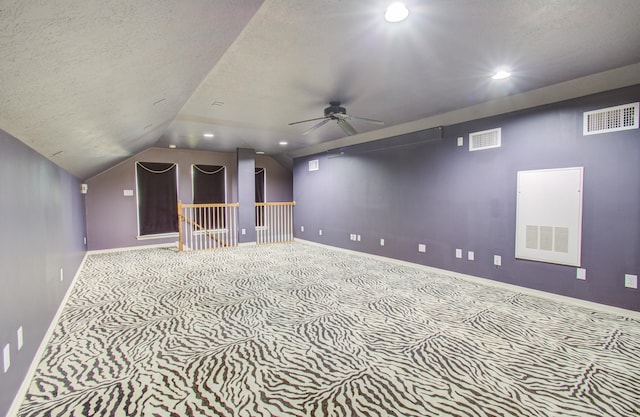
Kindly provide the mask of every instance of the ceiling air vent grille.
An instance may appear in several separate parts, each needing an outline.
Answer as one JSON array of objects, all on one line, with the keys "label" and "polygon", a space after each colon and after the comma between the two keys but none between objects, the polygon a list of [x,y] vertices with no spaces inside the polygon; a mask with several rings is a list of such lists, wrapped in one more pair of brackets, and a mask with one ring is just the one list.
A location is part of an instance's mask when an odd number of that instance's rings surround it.
[{"label": "ceiling air vent grille", "polygon": [[317,159],[313,160],[310,160],[308,163],[308,170],[311,171],[315,171],[319,170],[319,160]]},{"label": "ceiling air vent grille", "polygon": [[586,112],[583,115],[583,135],[589,135],[639,128],[639,102],[633,103],[607,108]]},{"label": "ceiling air vent grille", "polygon": [[470,133],[469,138],[469,150],[474,151],[483,150],[501,147],[501,128],[494,129]]}]

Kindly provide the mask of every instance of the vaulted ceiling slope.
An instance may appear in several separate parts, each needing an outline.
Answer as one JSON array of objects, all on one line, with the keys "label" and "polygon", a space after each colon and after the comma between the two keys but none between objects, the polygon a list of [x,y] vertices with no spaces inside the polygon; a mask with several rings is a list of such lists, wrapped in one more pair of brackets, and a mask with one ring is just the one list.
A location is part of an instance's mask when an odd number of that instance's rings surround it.
[{"label": "vaulted ceiling slope", "polygon": [[[0,127],[81,179],[87,178],[153,145],[229,152],[239,147],[252,148],[282,159],[448,123],[640,82],[640,0],[406,0],[410,17],[400,23],[388,23],[382,18],[389,1],[375,0],[165,0],[37,1],[1,0],[0,5]],[[347,137],[335,122],[307,134],[303,134],[313,123],[288,126],[292,122],[323,116],[323,109],[337,99],[351,115],[384,121],[384,127],[356,119],[349,120],[359,134]],[[513,75],[507,80],[492,80],[490,76],[497,67],[509,67]]]}]

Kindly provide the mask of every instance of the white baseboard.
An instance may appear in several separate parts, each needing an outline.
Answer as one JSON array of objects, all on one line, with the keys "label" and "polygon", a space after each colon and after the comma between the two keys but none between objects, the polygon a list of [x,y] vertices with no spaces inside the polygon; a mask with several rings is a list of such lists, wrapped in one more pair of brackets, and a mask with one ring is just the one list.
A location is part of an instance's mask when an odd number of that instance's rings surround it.
[{"label": "white baseboard", "polygon": [[146,245],[127,247],[116,248],[97,250],[92,250],[87,252],[88,255],[110,253],[137,250],[141,250],[159,248],[178,248],[178,242],[174,242],[172,243],[166,243],[160,244]]},{"label": "white baseboard", "polygon": [[60,303],[56,312],[32,360],[29,368],[6,416],[7,417],[15,417],[17,414],[27,392],[30,384],[32,380],[49,341],[58,323],[59,319],[70,296],[78,278],[84,266],[88,253],[85,254],[63,298]]},{"label": "white baseboard", "polygon": [[237,247],[250,246],[256,246],[257,244],[257,242],[253,241],[255,242],[248,242],[238,243]]},{"label": "white baseboard", "polygon": [[575,298],[520,286],[489,279],[437,268],[415,263],[353,250],[349,249],[341,248],[297,238],[293,240],[305,244],[318,246],[339,251],[394,263],[401,265],[422,269],[429,272],[433,272],[467,280],[476,283],[481,283],[487,285],[519,292],[525,294],[547,299],[553,301],[560,302],[591,309],[604,313],[618,315],[635,319],[640,319],[640,312]]}]

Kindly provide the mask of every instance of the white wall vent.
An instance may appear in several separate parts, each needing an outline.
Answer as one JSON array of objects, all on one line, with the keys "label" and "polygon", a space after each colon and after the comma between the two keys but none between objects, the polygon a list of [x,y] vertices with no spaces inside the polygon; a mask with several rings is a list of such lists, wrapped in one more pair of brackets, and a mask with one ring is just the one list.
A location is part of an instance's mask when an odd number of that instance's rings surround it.
[{"label": "white wall vent", "polygon": [[469,151],[483,150],[501,147],[501,128],[494,129],[470,133],[469,136]]},{"label": "white wall vent", "polygon": [[309,163],[308,167],[309,166],[308,170],[311,171],[315,171],[319,170],[319,160],[317,159],[315,160],[310,160]]},{"label": "white wall vent", "polygon": [[639,128],[639,102],[628,104],[590,111],[583,114],[583,135],[589,135]]}]

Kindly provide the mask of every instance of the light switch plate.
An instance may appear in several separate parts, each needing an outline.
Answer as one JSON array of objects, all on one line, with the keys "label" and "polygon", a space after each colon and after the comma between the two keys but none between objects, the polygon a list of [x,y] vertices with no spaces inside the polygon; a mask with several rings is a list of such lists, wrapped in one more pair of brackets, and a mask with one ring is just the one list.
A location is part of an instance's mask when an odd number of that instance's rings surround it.
[{"label": "light switch plate", "polygon": [[462,259],[462,249],[456,249],[455,252],[455,257],[459,259]]},{"label": "light switch plate", "polygon": [[127,189],[123,190],[123,195],[126,196],[133,196],[133,190],[132,190]]},{"label": "light switch plate", "polygon": [[637,289],[637,275],[627,274],[625,274],[625,286],[626,288],[630,288]]},{"label": "light switch plate", "polygon": [[473,251],[468,251],[468,254],[467,259],[471,261],[473,261],[475,259],[475,255]]},{"label": "light switch plate", "polygon": [[380,246],[384,246],[385,242],[385,240],[381,238],[380,241]]},{"label": "light switch plate", "polygon": [[457,140],[457,146],[459,147],[463,146],[464,142],[464,137],[458,137]]},{"label": "light switch plate", "polygon": [[418,247],[418,251],[422,253],[425,253],[426,251],[426,245],[424,244],[419,244]]},{"label": "light switch plate", "polygon": [[323,233],[322,229],[319,229],[319,234],[321,237]]},{"label": "light switch plate", "polygon": [[576,278],[580,280],[586,280],[586,269],[582,268],[577,268],[576,271]]},{"label": "light switch plate", "polygon": [[501,256],[499,255],[494,255],[494,265],[497,266],[501,266]]}]

